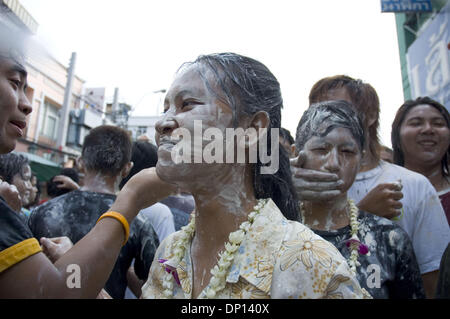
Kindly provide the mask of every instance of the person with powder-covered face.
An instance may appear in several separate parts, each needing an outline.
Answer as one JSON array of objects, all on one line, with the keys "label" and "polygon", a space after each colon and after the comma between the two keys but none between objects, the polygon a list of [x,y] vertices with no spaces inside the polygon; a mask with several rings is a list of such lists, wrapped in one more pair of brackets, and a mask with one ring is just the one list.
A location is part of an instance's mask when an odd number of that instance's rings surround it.
[{"label": "person with powder-covered face", "polygon": [[[380,160],[380,143],[378,134],[380,107],[379,98],[374,88],[369,84],[345,75],[337,75],[324,78],[316,82],[310,91],[309,100],[310,104],[331,100],[344,100],[349,102],[361,118],[366,132],[366,145],[360,169],[353,184],[348,191],[348,195],[361,210],[390,219],[405,230],[412,242],[422,276],[427,297],[431,299],[434,294],[441,257],[450,239],[450,232],[443,209],[435,190],[429,181],[422,175],[391,163]],[[340,187],[342,183],[336,174],[303,168],[304,154],[300,152],[298,157],[292,160],[293,181],[299,198],[306,200],[328,200],[341,194]]]},{"label": "person with powder-covered face", "polygon": [[[178,73],[165,98],[165,115],[156,125],[158,148],[157,174],[164,180],[174,183],[195,197],[195,210],[188,225],[167,237],[159,246],[147,280],[142,289],[142,298],[363,298],[362,291],[344,259],[335,247],[315,234],[297,221],[298,209],[291,182],[288,153],[279,144],[277,131],[280,127],[282,102],[279,83],[271,72],[261,63],[253,59],[233,53],[221,53],[200,56],[195,62],[186,64]],[[177,162],[173,152],[180,141],[178,131],[195,135],[194,124],[201,119],[203,132],[210,128],[218,128],[223,138],[226,129],[237,128],[267,129],[267,136],[271,136],[271,130],[275,130],[277,146],[271,149],[279,158],[279,169],[273,173],[263,174],[262,163],[258,157],[257,163],[249,162],[249,149],[259,143],[272,144],[261,135],[254,136],[234,146],[235,154],[241,148],[246,149],[245,161],[223,162]],[[217,143],[226,149],[227,141],[219,139]]]},{"label": "person with powder-covered face", "polygon": [[[95,298],[104,286],[112,270],[121,248],[127,238],[127,227],[140,210],[175,192],[175,187],[161,181],[157,176],[154,169],[147,169],[134,176],[118,195],[111,208],[116,213],[115,217],[101,218],[91,231],[66,253],[53,263],[42,251],[38,241],[27,226],[7,203],[17,202],[18,196],[17,190],[11,189],[5,181],[0,184],[0,298]],[[25,94],[27,83],[27,74],[24,64],[23,44],[18,43],[19,35],[0,24],[0,86],[0,154],[9,153],[15,148],[18,138],[22,137],[28,116],[33,109]],[[80,287],[75,289],[67,283],[74,271],[69,271],[73,265],[78,266]],[[41,241],[45,249],[48,244],[48,240]]]},{"label": "person with powder-covered face", "polygon": [[[339,187],[341,195],[328,200],[315,200],[303,201],[301,207],[301,221],[316,233],[336,246],[352,266],[352,253],[357,257],[353,266],[361,287],[365,288],[373,298],[425,298],[422,280],[411,242],[408,236],[399,226],[384,218],[358,210],[352,201],[348,200],[347,191],[352,185],[360,166],[365,142],[365,132],[361,121],[347,101],[329,101],[311,105],[303,115],[298,125],[295,144],[297,152],[303,151],[305,155],[304,168],[338,175],[343,184]],[[351,252],[355,249],[359,250],[355,253]]]}]

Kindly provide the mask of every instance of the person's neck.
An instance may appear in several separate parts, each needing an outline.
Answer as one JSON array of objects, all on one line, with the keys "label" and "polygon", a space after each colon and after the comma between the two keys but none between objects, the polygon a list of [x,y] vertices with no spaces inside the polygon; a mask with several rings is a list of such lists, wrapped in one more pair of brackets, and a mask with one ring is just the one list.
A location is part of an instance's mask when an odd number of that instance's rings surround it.
[{"label": "person's neck", "polygon": [[434,164],[426,165],[421,165],[417,163],[409,161],[405,161],[405,168],[414,171],[423,175],[426,177],[438,192],[445,189],[449,187],[448,180],[444,176],[441,164],[440,162]]},{"label": "person's neck", "polygon": [[196,229],[193,243],[197,248],[202,247],[202,249],[211,249],[224,246],[228,239],[229,234],[239,228],[240,224],[248,219],[248,215],[258,201],[255,199],[250,166],[239,165],[227,173],[215,178],[214,185],[203,185],[199,187],[195,186],[189,190],[195,198]]},{"label": "person's neck", "polygon": [[111,176],[105,175],[98,173],[86,172],[85,175],[83,188],[82,186],[80,190],[84,191],[88,191],[115,195],[119,190],[118,186],[120,182],[120,176]]},{"label": "person's neck", "polygon": [[312,229],[329,231],[339,229],[349,225],[350,222],[348,210],[349,209],[348,205],[347,194],[345,193],[338,198],[332,201],[324,202],[312,202],[304,201],[303,204],[302,216],[305,224]]},{"label": "person's neck", "polygon": [[212,183],[200,182],[196,185],[195,181],[190,181],[188,187],[181,187],[188,190],[194,195],[196,205],[195,214],[195,232],[191,244],[191,254],[193,274],[192,296],[197,297],[204,288],[211,278],[211,269],[216,265],[219,258],[219,253],[225,249],[225,245],[229,240],[229,234],[239,229],[239,227],[244,221],[248,220],[248,215],[256,203],[252,181],[251,167],[248,165],[236,165],[220,167],[217,173],[220,176],[215,176]]}]

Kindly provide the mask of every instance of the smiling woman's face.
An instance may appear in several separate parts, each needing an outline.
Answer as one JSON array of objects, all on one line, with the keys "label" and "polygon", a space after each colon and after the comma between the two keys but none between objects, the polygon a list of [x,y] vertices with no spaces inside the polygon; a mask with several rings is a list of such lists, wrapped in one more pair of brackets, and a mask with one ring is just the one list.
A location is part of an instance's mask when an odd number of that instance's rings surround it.
[{"label": "smiling woman's face", "polygon": [[400,139],[401,147],[405,160],[405,167],[412,165],[438,165],[447,151],[450,143],[450,130],[444,118],[441,114],[435,107],[426,104],[422,104],[414,107],[408,112],[400,127]]},{"label": "smiling woman's face", "polygon": [[[231,108],[216,97],[206,86],[199,73],[197,65],[192,65],[177,76],[167,93],[164,104],[165,113],[162,119],[156,123],[156,138],[158,145],[158,162],[156,168],[159,176],[169,181],[186,180],[194,176],[197,181],[203,177],[211,179],[211,171],[207,168],[218,164],[204,164],[203,157],[201,163],[195,163],[194,151],[202,153],[205,145],[212,141],[203,138],[203,134],[207,128],[217,128],[225,135],[225,129],[232,126],[233,118]],[[184,143],[190,144],[191,154],[191,163],[175,163],[172,152],[177,142],[180,147]],[[176,137],[181,131],[188,132],[191,138],[189,142],[185,135]],[[194,142],[195,137],[202,142],[195,147]],[[209,80],[212,75],[209,71],[206,76]]]}]

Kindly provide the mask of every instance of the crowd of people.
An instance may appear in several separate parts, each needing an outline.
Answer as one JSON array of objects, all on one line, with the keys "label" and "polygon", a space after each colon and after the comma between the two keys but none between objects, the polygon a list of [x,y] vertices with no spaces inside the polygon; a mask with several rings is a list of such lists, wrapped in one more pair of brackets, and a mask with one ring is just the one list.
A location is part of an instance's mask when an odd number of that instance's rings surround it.
[{"label": "crowd of people", "polygon": [[[26,157],[13,151],[33,108],[25,94],[27,79],[23,49],[5,29],[0,31],[0,232],[0,298],[312,298],[399,299],[450,298],[450,179],[449,175],[450,117],[446,107],[428,97],[407,101],[399,108],[392,126],[392,149],[381,144],[378,134],[380,105],[376,90],[369,84],[346,75],[324,77],[311,88],[308,108],[299,118],[295,138],[282,126],[281,111],[283,104],[279,81],[263,63],[235,53],[201,55],[193,62],[182,65],[165,97],[164,114],[156,124],[156,146],[144,139],[133,142],[126,130],[105,124],[91,130],[84,140],[77,167],[64,169],[46,182],[46,193],[39,185]],[[214,134],[214,161],[197,158],[198,152],[211,151],[211,130]],[[229,129],[258,133],[232,136],[231,140],[217,138],[227,136]],[[270,164],[264,154],[277,162],[276,172],[264,171]],[[192,145],[180,138],[188,135],[198,138]],[[178,153],[180,144],[183,148],[182,161]],[[200,136],[196,125],[201,122]]]}]

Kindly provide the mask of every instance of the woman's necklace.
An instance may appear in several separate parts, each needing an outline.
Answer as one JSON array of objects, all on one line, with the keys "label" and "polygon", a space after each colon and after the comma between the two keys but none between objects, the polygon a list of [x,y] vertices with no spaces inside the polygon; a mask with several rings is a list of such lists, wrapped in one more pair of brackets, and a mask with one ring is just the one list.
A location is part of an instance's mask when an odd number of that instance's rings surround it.
[{"label": "woman's necklace", "polygon": [[[243,222],[240,226],[238,230],[229,234],[229,242],[225,243],[225,251],[219,253],[219,261],[211,270],[212,276],[210,280],[208,289],[200,294],[199,298],[215,298],[220,291],[225,288],[228,271],[240,246],[248,231],[253,223],[256,216],[266,204],[269,200],[265,199],[259,199],[258,202],[248,216],[248,220]],[[192,218],[188,225],[181,228],[181,233],[180,238],[175,245],[174,252],[178,265],[184,257],[187,249],[195,233],[195,214]],[[173,278],[179,284],[180,284],[176,270],[172,267],[165,265],[166,260],[160,258],[159,262],[165,267],[167,273],[165,275],[163,279],[164,296],[167,298],[173,298]]]},{"label": "woman's necklace", "polygon": [[[348,263],[353,274],[356,275],[356,270],[357,266],[361,266],[358,260],[359,253],[365,255],[369,252],[368,248],[365,244],[361,243],[357,235],[359,227],[358,216],[359,211],[357,207],[351,199],[348,199],[348,205],[350,208],[350,225],[351,229],[350,231],[351,235],[350,239],[346,241],[346,246],[350,248],[351,251]],[[300,202],[301,223],[305,224],[305,210],[303,202]]]}]

